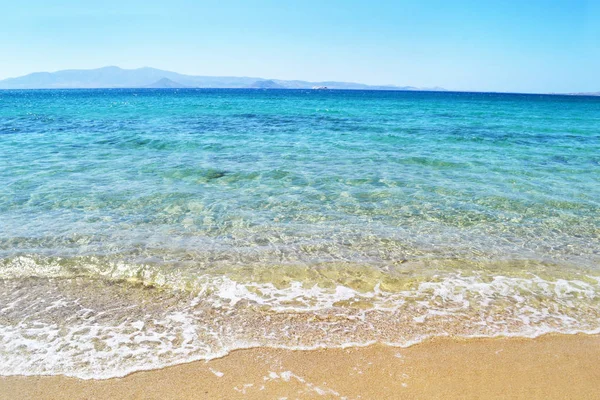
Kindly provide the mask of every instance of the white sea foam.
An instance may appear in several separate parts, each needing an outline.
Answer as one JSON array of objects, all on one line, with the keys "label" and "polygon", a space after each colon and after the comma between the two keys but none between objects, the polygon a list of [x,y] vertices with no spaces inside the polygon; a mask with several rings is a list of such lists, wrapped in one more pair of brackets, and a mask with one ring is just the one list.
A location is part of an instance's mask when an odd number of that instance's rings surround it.
[{"label": "white sea foam", "polygon": [[[88,292],[94,302],[86,301],[85,293],[78,293],[76,298],[65,296],[64,291],[46,291],[46,299],[9,289],[0,294],[8,300],[0,311],[0,375],[49,375],[60,374],[87,379],[101,379],[122,376],[135,371],[159,368],[183,362],[220,357],[235,349],[265,346],[293,349],[363,346],[379,342],[395,346],[409,346],[431,337],[452,335],[466,337],[516,336],[533,337],[552,332],[567,333],[600,333],[600,279],[593,277],[572,280],[562,279],[549,280],[536,276],[520,277],[449,274],[416,284],[412,289],[389,293],[377,285],[370,291],[362,292],[343,285],[329,288],[295,282],[280,288],[271,283],[239,282],[227,277],[201,276],[202,289],[184,302],[179,301],[163,305],[151,301],[146,309],[137,304],[114,304],[109,301],[103,306]],[[353,307],[360,302],[369,306]]]}]

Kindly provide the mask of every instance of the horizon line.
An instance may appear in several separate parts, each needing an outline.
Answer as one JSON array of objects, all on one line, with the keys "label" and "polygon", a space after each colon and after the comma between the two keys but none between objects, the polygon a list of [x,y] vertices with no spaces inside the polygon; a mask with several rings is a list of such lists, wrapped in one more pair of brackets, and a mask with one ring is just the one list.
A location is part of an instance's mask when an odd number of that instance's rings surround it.
[{"label": "horizon line", "polygon": [[[17,76],[13,76],[0,79],[0,83],[37,74],[53,74],[70,71],[92,71],[112,68],[123,71],[136,71],[146,69],[176,74],[188,77],[257,79],[257,81],[280,81],[312,83],[332,83],[362,85],[380,89],[358,88],[326,88],[329,90],[376,91],[431,92],[462,93],[514,94],[535,95],[555,95],[600,97],[600,91],[578,92],[529,92],[486,90],[464,90],[448,89],[438,86],[422,87],[394,84],[368,84],[355,81],[340,81],[332,79],[313,81],[295,78],[291,79],[267,78],[244,75],[195,75],[157,68],[148,65],[132,68],[124,68],[117,65],[106,65],[101,67],[89,68],[69,68],[50,71],[36,71]],[[179,88],[154,88],[141,86],[71,87],[38,87],[16,88],[0,88],[0,90],[94,90],[101,89],[105,90],[114,89],[151,89],[155,90],[168,89],[223,89],[232,90],[239,89],[246,90],[250,89],[259,90],[312,90],[307,88],[283,88],[218,87],[186,86]],[[165,79],[179,83],[165,76],[155,82]]]}]

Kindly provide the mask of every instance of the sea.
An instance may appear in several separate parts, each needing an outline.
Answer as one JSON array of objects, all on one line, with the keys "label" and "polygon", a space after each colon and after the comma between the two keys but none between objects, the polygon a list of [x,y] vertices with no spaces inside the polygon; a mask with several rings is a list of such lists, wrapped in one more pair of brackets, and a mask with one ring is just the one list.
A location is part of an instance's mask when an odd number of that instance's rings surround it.
[{"label": "sea", "polygon": [[104,379],[185,362],[221,357],[236,349],[260,347],[315,349],[380,344],[407,346],[435,337],[533,337],[548,333],[600,333],[600,97],[518,94],[385,91],[196,89],[97,89],[93,90],[0,90],[0,375],[63,375],[87,379]]}]

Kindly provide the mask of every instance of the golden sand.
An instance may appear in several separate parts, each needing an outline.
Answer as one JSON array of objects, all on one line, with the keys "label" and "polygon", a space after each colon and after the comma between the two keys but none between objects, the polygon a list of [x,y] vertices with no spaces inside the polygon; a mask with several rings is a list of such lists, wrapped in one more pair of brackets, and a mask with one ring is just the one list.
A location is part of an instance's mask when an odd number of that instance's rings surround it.
[{"label": "golden sand", "polygon": [[509,338],[460,340],[456,339],[437,339],[407,348],[397,348],[378,345],[362,348],[297,351],[261,348],[235,351],[223,358],[206,362],[202,361],[151,371],[135,373],[123,378],[96,381],[62,377],[0,377],[0,399],[302,399],[308,398],[391,399],[600,399],[600,335],[549,335],[536,339]]}]

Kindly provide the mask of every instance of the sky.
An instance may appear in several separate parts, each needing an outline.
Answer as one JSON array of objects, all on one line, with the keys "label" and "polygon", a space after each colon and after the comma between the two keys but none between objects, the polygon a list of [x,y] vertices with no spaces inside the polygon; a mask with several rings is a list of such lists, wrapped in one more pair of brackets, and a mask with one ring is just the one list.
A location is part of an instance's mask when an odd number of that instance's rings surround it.
[{"label": "sky", "polygon": [[600,0],[393,0],[300,0],[296,1],[274,0],[237,1],[229,0],[107,0],[97,1],[0,0],[0,79],[41,71],[96,68],[111,65],[129,68],[148,66],[193,75],[238,76],[316,81],[330,80],[423,87],[439,86],[451,90],[518,92],[579,92],[600,91]]}]

